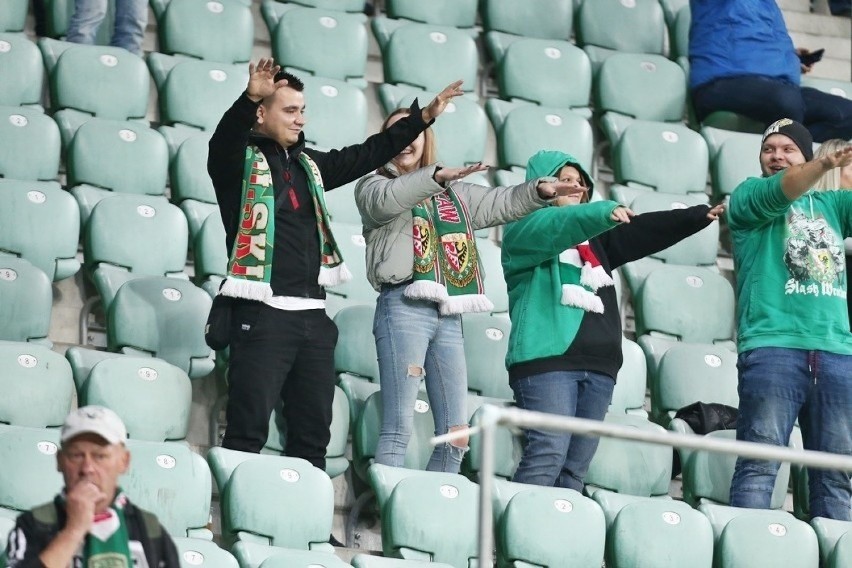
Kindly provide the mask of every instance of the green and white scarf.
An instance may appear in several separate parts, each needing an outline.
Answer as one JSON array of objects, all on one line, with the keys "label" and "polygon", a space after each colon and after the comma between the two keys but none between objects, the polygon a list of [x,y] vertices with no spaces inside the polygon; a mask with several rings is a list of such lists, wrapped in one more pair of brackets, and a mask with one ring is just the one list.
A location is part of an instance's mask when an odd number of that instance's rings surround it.
[{"label": "green and white scarf", "polygon": [[[240,223],[229,260],[227,277],[220,291],[222,295],[262,301],[273,297],[271,283],[275,237],[275,199],[273,179],[266,157],[255,145],[247,147],[246,152],[242,193]],[[331,232],[325,203],[322,178],[316,163],[303,151],[299,156],[299,161],[308,174],[308,184],[313,201],[320,244],[321,262],[318,284],[325,287],[338,285],[351,279],[352,275],[346,266]]]},{"label": "green and white scarf", "polygon": [[465,205],[450,188],[423,201],[412,209],[414,252],[413,281],[405,290],[405,295],[410,298],[428,300],[439,303],[441,314],[445,315],[472,312],[490,312],[494,307],[490,300],[485,296],[475,240],[469,221],[469,215]]},{"label": "green and white scarf", "polygon": [[123,492],[119,489],[112,505],[105,512],[96,514],[93,524],[85,540],[83,550],[82,567],[87,568],[130,568],[134,566],[130,551],[128,530],[124,512],[124,507],[127,501]]}]

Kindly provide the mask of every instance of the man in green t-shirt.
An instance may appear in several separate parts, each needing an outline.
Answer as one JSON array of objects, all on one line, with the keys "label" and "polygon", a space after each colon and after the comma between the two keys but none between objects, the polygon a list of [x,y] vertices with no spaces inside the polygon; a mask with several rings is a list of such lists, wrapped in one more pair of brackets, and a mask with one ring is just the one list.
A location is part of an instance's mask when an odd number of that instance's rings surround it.
[{"label": "man in green t-shirt", "polygon": [[[847,291],[843,239],[852,235],[852,192],[810,190],[823,173],[852,163],[852,149],[848,148],[813,161],[812,137],[800,123],[783,118],[770,125],[763,136],[759,158],[763,177],[744,180],[732,194],[728,212],[737,280],[738,360],[740,401],[737,439],[786,446],[797,417],[806,449],[852,455],[852,343],[846,306]],[[739,458],[731,486],[731,506],[768,509],[780,462]],[[848,472],[809,470],[810,515],[850,521],[852,489]]]}]

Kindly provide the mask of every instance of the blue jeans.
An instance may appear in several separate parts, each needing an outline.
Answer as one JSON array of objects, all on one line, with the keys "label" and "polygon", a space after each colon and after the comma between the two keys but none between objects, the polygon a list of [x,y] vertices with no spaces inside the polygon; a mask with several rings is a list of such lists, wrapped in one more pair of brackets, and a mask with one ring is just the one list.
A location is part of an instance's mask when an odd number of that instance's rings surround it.
[{"label": "blue jeans", "polygon": [[[137,55],[142,55],[142,43],[148,15],[148,0],[115,0],[115,23],[110,45],[123,48]],[[68,26],[66,41],[84,44],[94,44],[96,35],[107,14],[108,0],[75,0],[75,9]]]},{"label": "blue jeans", "polygon": [[[787,445],[795,421],[798,415],[805,449],[852,455],[852,356],[787,348],[758,348],[740,354],[738,360],[740,401],[737,432],[737,439],[783,446]],[[731,488],[731,506],[768,509],[780,462],[740,458],[737,462]],[[840,520],[850,520],[850,505],[852,498],[849,473],[808,468],[811,517],[823,517]]]},{"label": "blue jeans", "polygon": [[[611,400],[615,383],[614,379],[606,375],[588,371],[556,371],[517,379],[511,382],[517,406],[523,409],[565,416],[599,420],[603,420]],[[522,458],[513,478],[515,482],[568,488],[583,491],[584,479],[599,442],[599,438],[574,435],[570,433],[530,429],[525,431],[524,449]]]},{"label": "blue jeans", "polygon": [[728,111],[743,115],[768,125],[781,118],[790,118],[803,124],[811,133],[817,143],[833,138],[852,139],[852,100],[815,89],[792,84],[781,80],[760,76],[742,76],[719,79],[693,89],[691,95],[696,116],[700,122],[714,111]]},{"label": "blue jeans", "polygon": [[[399,467],[403,466],[406,451],[413,429],[415,403],[421,383],[424,379],[435,423],[435,435],[447,433],[451,427],[468,425],[466,405],[467,380],[460,315],[440,316],[437,304],[427,301],[409,299],[404,296],[405,285],[385,288],[378,297],[373,330],[377,348],[383,409],[382,426],[375,459],[377,463]],[[427,467],[428,470],[458,473],[466,447],[447,443],[435,447]]]}]

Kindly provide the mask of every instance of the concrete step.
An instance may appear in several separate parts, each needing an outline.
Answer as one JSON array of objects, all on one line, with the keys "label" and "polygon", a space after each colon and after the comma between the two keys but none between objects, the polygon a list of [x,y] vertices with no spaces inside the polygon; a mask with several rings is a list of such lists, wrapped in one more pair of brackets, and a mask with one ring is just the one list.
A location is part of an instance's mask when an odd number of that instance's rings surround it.
[{"label": "concrete step", "polygon": [[812,13],[806,13],[790,11],[784,11],[784,18],[789,31],[791,32],[800,32],[814,34],[824,36],[831,36],[848,39],[852,34],[852,20],[842,17]]},{"label": "concrete step", "polygon": [[793,12],[810,13],[810,0],[777,0],[777,3],[782,10],[786,12]]},{"label": "concrete step", "polygon": [[822,36],[808,33],[794,32],[789,33],[795,46],[813,50],[824,48],[825,52],[824,59],[815,65],[812,71],[815,76],[849,81],[852,76],[852,63],[849,56],[852,52],[852,41],[851,37]]}]

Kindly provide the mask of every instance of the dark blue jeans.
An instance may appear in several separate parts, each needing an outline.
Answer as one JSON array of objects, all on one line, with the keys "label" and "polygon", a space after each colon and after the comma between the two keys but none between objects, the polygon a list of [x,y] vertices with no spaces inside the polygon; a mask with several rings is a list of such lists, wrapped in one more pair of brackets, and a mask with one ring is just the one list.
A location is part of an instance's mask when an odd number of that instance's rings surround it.
[{"label": "dark blue jeans", "polygon": [[852,100],[813,89],[762,76],[741,76],[716,80],[692,90],[691,96],[697,119],[702,122],[713,111],[728,111],[743,115],[768,125],[781,118],[790,118],[799,122],[808,128],[816,142],[821,142],[833,138],[852,139]]},{"label": "dark blue jeans", "polygon": [[[545,373],[517,379],[511,382],[517,406],[523,409],[559,415],[598,420],[603,420],[612,398],[615,381],[607,375],[586,371],[561,371]],[[537,485],[562,487],[582,491],[584,486],[584,479],[599,442],[599,438],[574,435],[570,433],[530,429],[525,431],[524,449],[522,458],[512,481]]]},{"label": "dark blue jeans", "polygon": [[[852,455],[852,356],[787,348],[758,348],[740,354],[738,360],[740,401],[737,434],[737,439],[783,446],[787,445],[795,421],[798,416],[805,449]],[[849,473],[830,470],[808,469],[811,517],[822,517],[849,521],[852,496]],[[739,458],[732,481],[730,505],[738,507],[768,508],[780,462]]]}]

